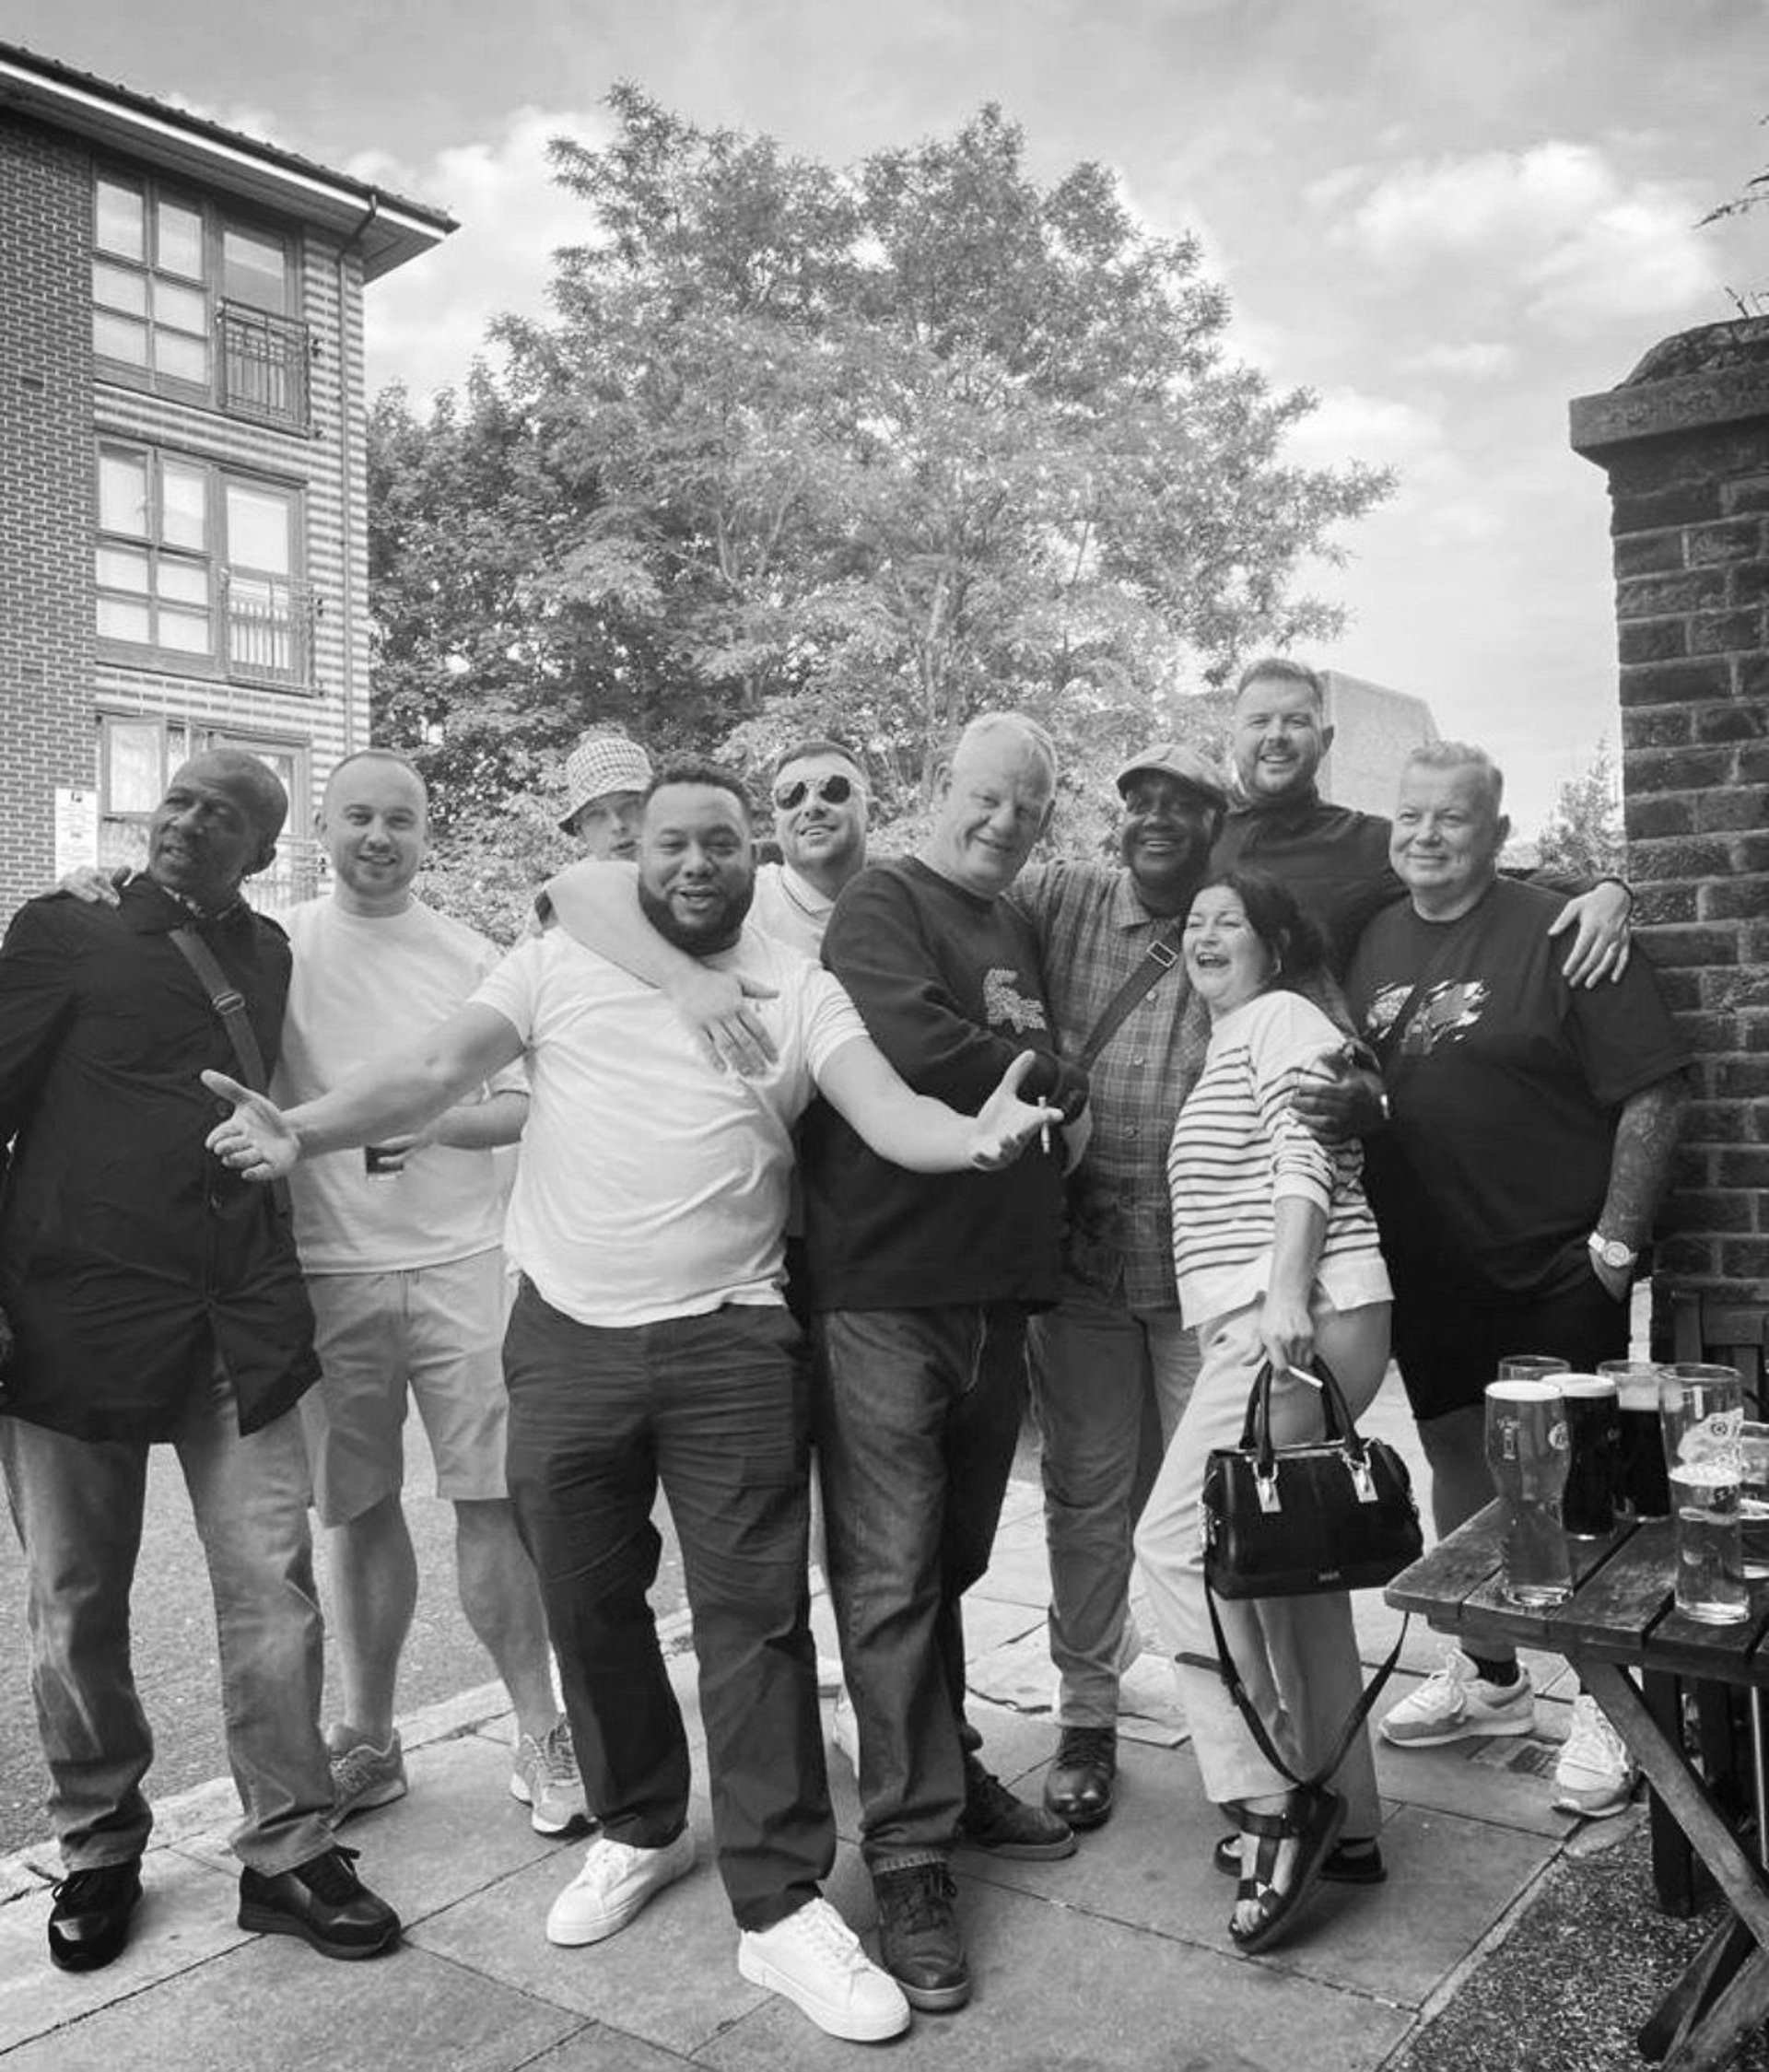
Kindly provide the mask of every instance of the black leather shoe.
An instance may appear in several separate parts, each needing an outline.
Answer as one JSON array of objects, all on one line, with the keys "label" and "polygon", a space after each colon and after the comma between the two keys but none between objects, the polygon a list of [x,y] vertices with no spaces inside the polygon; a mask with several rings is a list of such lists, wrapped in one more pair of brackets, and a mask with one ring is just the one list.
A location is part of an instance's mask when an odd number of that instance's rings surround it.
[{"label": "black leather shoe", "polygon": [[53,1905],[47,1930],[51,1960],[57,1967],[73,1972],[106,1967],[119,1956],[127,1943],[133,1913],[141,1895],[139,1858],[74,1872],[53,1888]]},{"label": "black leather shoe", "polygon": [[362,1885],[352,1867],[357,1852],[339,1845],[282,1874],[267,1875],[247,1867],[240,1872],[239,1926],[251,1931],[297,1936],[325,1956],[344,1960],[369,1959],[391,1949],[398,1940],[402,1926],[394,1910]]},{"label": "black leather shoe", "polygon": [[1063,1727],[1057,1752],[1046,1778],[1042,1796],[1046,1809],[1075,1830],[1087,1831],[1102,1825],[1113,1812],[1117,1767],[1117,1735],[1114,1727]]},{"label": "black leather shoe", "polygon": [[959,1843],[1004,1857],[1031,1860],[1050,1860],[1072,1855],[1076,1847],[1075,1836],[1065,1820],[1043,1809],[1022,1801],[972,1755],[966,1758],[967,1801],[958,1824]]},{"label": "black leather shoe", "polygon": [[929,2012],[952,2011],[963,2006],[970,1997],[971,1981],[955,1911],[955,1887],[943,1864],[921,1864],[900,1868],[873,1870],[873,1886],[879,1912],[880,1960],[913,2008]]}]

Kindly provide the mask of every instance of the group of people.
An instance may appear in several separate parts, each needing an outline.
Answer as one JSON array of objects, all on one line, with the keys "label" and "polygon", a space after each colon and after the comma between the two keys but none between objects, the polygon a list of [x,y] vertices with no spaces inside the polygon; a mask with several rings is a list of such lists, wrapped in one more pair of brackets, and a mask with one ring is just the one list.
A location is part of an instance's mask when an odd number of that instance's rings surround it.
[{"label": "group of people", "polygon": [[[1316,1777],[1360,1683],[1346,1599],[1218,1608],[1261,1734],[1230,1703],[1217,1668],[1197,1534],[1204,1458],[1236,1435],[1254,1374],[1269,1361],[1279,1438],[1319,1429],[1317,1357],[1361,1409],[1395,1350],[1430,1462],[1440,1532],[1486,1501],[1478,1404],[1497,1356],[1527,1349],[1588,1365],[1626,1349],[1628,1288],[1674,1144],[1684,1058],[1643,960],[1629,957],[1625,886],[1562,891],[1500,881],[1501,779],[1478,749],[1439,744],[1408,762],[1394,826],[1323,802],[1315,775],[1332,737],[1315,673],[1274,659],[1248,670],[1236,699],[1234,790],[1188,745],[1155,743],[1119,770],[1119,862],[1030,861],[1051,820],[1057,755],[1036,721],[984,713],[955,743],[920,850],[868,863],[865,767],[837,741],[798,743],[771,773],[776,862],[756,866],[744,783],[711,762],[650,767],[634,743],[596,736],[571,757],[567,823],[588,850],[537,902],[547,922],[505,958],[416,900],[425,791],[403,756],[367,750],[333,772],[322,823],[334,884],[279,934],[239,896],[269,856],[287,805],[262,765],[217,751],[178,772],[121,901],[30,901],[0,948],[0,1135],[12,1148],[0,1220],[0,1304],[11,1322],[0,1444],[30,1594],[34,1689],[65,1865],[49,1926],[57,1963],[106,1963],[126,1941],[149,1816],[139,1786],[152,1750],[128,1674],[127,1619],[146,1446],[177,1445],[215,1579],[231,1762],[244,1803],[240,1918],[344,1957],[391,1948],[398,1921],[357,1879],[334,1822],[404,1792],[394,1678],[415,1586],[398,1475],[408,1382],[457,1516],[462,1598],[508,1686],[518,1727],[510,1785],[545,1832],[594,1830],[545,1933],[570,1946],[614,1935],[693,1864],[687,1747],[650,1610],[660,1483],[680,1539],[698,1662],[718,1863],[739,1929],[739,1968],[837,2036],[878,2041],[970,1996],[953,1851],[1058,1859],[1115,1810],[1119,1677],[1139,1645],[1128,1602],[1137,1563],[1185,1700],[1204,1789],[1234,1820],[1215,1861],[1239,1879],[1229,1933],[1254,1951],[1288,1936],[1318,1883],[1383,1877],[1368,1738]],[[966,1707],[962,1597],[986,1567],[1029,1391],[1041,1441],[1060,1740],[1035,1803],[993,1775]],[[876,1964],[821,1893],[835,1851],[806,1580],[814,1458],[878,1925]],[[1517,1665],[1455,1656],[1382,1722],[1396,1743],[1528,1730],[1533,1701]],[[1585,1812],[1613,1810],[1632,1781],[1592,1707],[1577,1715],[1556,1788]],[[324,1745],[307,1504],[310,1487],[334,1573],[343,1711]],[[521,1138],[506,1217],[493,1148]],[[218,988],[189,958],[194,934],[226,975]]]}]

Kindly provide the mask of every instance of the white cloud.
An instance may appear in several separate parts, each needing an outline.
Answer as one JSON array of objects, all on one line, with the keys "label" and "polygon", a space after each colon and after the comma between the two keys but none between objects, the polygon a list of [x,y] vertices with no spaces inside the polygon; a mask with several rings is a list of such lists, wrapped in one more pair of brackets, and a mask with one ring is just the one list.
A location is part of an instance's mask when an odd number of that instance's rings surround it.
[{"label": "white cloud", "polygon": [[1503,342],[1471,340],[1436,344],[1407,357],[1402,363],[1409,369],[1478,381],[1493,380],[1510,373],[1517,366],[1519,356],[1515,346]]},{"label": "white cloud", "polygon": [[366,299],[369,377],[371,390],[402,380],[419,403],[438,387],[460,384],[475,355],[486,355],[486,326],[499,313],[543,314],[555,249],[587,240],[593,223],[586,205],[553,183],[546,158],[548,140],[562,135],[595,145],[609,134],[606,114],[523,108],[510,114],[497,136],[447,147],[425,164],[408,165],[381,151],[358,155],[345,169],[358,177],[449,211],[462,227],[439,247],[369,287]]},{"label": "white cloud", "polygon": [[[1465,276],[1475,268],[1514,305],[1554,331],[1577,334],[1616,318],[1667,319],[1713,295],[1716,283],[1712,250],[1695,228],[1700,198],[1678,183],[1644,179],[1625,182],[1601,149],[1592,145],[1552,141],[1521,151],[1411,160],[1374,180],[1329,233],[1332,243],[1397,275],[1413,274],[1449,262]],[[1340,173],[1317,182],[1310,198],[1323,214],[1344,208],[1357,187]]]}]

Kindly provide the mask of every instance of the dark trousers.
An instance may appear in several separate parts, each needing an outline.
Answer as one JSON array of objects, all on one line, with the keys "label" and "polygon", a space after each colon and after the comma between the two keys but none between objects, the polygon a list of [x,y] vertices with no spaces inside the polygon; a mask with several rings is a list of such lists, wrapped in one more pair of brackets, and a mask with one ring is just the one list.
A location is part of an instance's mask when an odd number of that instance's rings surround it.
[{"label": "dark trousers", "polygon": [[961,1736],[966,1686],[961,1598],[987,1567],[1026,1399],[1024,1315],[1016,1305],[990,1305],[914,1310],[835,1311],[819,1316],[816,1424],[832,1594],[859,1733],[863,1855],[874,1868],[943,1861],[951,1847],[966,1796]]},{"label": "dark trousers", "polygon": [[719,1866],[739,1926],[765,1929],[814,1897],[835,1851],[809,1624],[806,1575],[808,1421],[802,1332],[784,1308],[738,1306],[630,1329],[589,1328],[561,1314],[523,1282],[511,1315],[504,1352],[510,1399],[507,1474],[521,1531],[539,1576],[588,1801],[612,1839],[648,1848],[668,1844],[686,1824],[690,1764],[681,1715],[666,1675],[649,1599],[662,1545],[650,1515],[661,1481],[681,1545],[694,1629]]},{"label": "dark trousers", "polygon": [[1592,1371],[1600,1361],[1627,1357],[1630,1323],[1630,1304],[1615,1300],[1592,1271],[1582,1242],[1576,1258],[1543,1291],[1517,1294],[1490,1289],[1476,1291],[1394,1273],[1393,1348],[1414,1415],[1422,1422],[1483,1401],[1485,1387],[1495,1378],[1498,1361],[1508,1356],[1533,1353],[1564,1357],[1574,1371]]}]

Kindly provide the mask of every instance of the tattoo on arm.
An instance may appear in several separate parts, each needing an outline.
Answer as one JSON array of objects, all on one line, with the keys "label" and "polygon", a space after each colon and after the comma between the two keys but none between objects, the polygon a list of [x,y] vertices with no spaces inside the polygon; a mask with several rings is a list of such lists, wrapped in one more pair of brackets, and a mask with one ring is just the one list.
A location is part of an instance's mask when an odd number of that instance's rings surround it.
[{"label": "tattoo on arm", "polygon": [[1599,1224],[1604,1234],[1638,1249],[1649,1237],[1653,1214],[1667,1185],[1689,1092],[1686,1077],[1680,1072],[1649,1085],[1630,1097],[1621,1112],[1613,1145],[1608,1190]]}]

